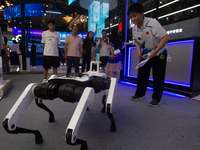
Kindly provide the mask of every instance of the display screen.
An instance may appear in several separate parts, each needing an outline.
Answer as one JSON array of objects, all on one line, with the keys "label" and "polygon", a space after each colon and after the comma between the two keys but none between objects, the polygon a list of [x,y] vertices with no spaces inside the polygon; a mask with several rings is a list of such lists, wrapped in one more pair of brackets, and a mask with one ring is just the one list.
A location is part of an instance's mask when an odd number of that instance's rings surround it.
[{"label": "display screen", "polygon": [[[165,83],[166,83],[183,86],[188,87],[190,87],[191,76],[192,60],[193,52],[194,40],[184,40],[186,41],[170,42],[168,44],[168,48],[167,63],[165,79]],[[139,70],[135,69],[135,68],[139,62],[139,60],[137,57],[137,51],[135,47],[129,47],[126,51],[126,55],[129,56],[125,58],[129,59],[126,61],[128,62],[127,66],[124,67],[128,69],[125,72],[125,76],[130,77],[137,78],[137,71]],[[152,72],[150,75],[150,80],[152,80]]]},{"label": "display screen", "polygon": [[[44,16],[43,4],[41,3],[32,3],[30,4],[25,4],[25,17],[40,16]],[[21,17],[21,5],[14,5],[16,6],[5,7],[4,10],[4,19],[16,18]]]},{"label": "display screen", "polygon": [[[43,53],[43,50],[44,48],[42,43],[34,43],[36,46],[36,53]],[[32,43],[29,42],[28,45],[28,52],[31,52],[31,47]]]}]

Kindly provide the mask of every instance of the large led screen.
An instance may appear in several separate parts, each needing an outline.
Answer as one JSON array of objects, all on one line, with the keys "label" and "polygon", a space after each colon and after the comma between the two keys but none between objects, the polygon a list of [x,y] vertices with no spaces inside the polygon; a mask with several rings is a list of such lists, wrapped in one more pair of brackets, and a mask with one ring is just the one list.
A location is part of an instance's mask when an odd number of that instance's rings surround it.
[{"label": "large led screen", "polygon": [[[43,4],[41,3],[32,3],[30,4],[25,4],[25,17],[41,16],[44,16]],[[21,5],[14,5],[16,6],[5,7],[4,10],[4,19],[16,18],[21,17]]]}]

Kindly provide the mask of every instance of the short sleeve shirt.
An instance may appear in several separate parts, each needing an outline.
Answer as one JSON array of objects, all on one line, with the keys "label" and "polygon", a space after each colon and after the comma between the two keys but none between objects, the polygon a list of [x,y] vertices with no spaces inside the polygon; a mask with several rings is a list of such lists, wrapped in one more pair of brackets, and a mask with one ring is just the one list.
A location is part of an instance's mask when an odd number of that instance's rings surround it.
[{"label": "short sleeve shirt", "polygon": [[9,50],[10,48],[11,52],[17,52],[18,48],[19,50],[19,45],[15,43],[9,45]]},{"label": "short sleeve shirt", "polygon": [[[100,51],[100,57],[103,56],[109,56],[110,54],[110,50],[107,49],[107,47],[109,43],[109,38],[106,38],[103,42],[102,40]],[[100,38],[98,41],[98,45],[100,42]]]},{"label": "short sleeve shirt", "polygon": [[65,43],[69,45],[68,46],[67,56],[78,57],[79,57],[80,51],[80,47],[83,43],[82,39],[81,37],[77,35],[78,36],[74,36],[71,34],[67,36],[65,40]]},{"label": "short sleeve shirt", "polygon": [[[165,30],[160,24],[158,21],[152,18],[144,17],[143,25],[140,30],[136,24],[132,29],[133,40],[134,38],[137,42],[143,49],[142,55],[156,49],[156,48],[159,44],[162,38],[167,34]],[[163,54],[167,53],[167,43],[158,53],[157,55]]]},{"label": "short sleeve shirt", "polygon": [[58,49],[58,44],[60,44],[60,34],[57,32],[44,31],[42,34],[42,41],[40,42],[45,44],[44,51],[43,55],[48,56],[57,56],[57,57],[59,56]]}]

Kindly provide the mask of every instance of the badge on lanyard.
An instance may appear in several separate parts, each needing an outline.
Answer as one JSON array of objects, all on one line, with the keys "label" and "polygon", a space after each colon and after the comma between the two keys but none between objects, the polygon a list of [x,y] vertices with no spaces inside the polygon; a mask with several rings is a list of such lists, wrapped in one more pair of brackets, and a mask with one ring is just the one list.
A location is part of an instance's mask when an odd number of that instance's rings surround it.
[{"label": "badge on lanyard", "polygon": [[164,55],[160,55],[160,59],[162,60],[166,57]]}]

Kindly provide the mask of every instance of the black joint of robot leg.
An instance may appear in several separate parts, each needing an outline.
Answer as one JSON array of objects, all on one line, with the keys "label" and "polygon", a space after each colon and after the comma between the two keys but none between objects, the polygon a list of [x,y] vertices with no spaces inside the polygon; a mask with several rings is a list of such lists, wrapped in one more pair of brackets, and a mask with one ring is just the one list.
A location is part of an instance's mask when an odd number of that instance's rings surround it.
[{"label": "black joint of robot leg", "polygon": [[43,143],[43,139],[41,133],[38,131],[36,129],[34,133],[35,137],[35,142],[36,144],[40,144]]},{"label": "black joint of robot leg", "polygon": [[3,122],[3,126],[5,130],[9,133],[14,134],[18,134],[14,132],[16,131],[10,131],[8,127],[8,120],[10,119],[5,119]]},{"label": "black joint of robot leg", "polygon": [[72,145],[72,146],[81,144],[81,146],[80,150],[88,150],[87,142],[83,140],[78,139],[74,139],[75,141],[75,143],[73,143],[71,142],[72,138],[73,129],[72,131],[72,129],[68,129],[67,132],[66,136],[66,140],[67,144]]},{"label": "black joint of robot leg", "polygon": [[68,129],[67,132],[66,136],[66,140],[67,144],[72,145],[71,141],[72,139],[72,134],[73,130],[72,129]]}]

